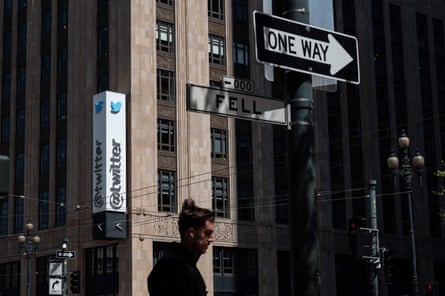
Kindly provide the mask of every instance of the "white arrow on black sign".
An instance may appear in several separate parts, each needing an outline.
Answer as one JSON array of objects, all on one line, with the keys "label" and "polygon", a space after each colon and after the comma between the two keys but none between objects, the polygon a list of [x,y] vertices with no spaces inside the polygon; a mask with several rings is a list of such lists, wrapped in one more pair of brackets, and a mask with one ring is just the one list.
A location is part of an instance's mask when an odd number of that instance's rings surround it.
[{"label": "white arrow on black sign", "polygon": [[254,14],[257,59],[259,62],[306,73],[317,75],[358,84],[359,80],[358,57],[358,48],[357,39],[354,37],[305,24],[274,16],[261,13],[255,11]]},{"label": "white arrow on black sign", "polygon": [[56,258],[63,258],[74,259],[75,257],[75,251],[68,251],[58,250],[56,253]]}]

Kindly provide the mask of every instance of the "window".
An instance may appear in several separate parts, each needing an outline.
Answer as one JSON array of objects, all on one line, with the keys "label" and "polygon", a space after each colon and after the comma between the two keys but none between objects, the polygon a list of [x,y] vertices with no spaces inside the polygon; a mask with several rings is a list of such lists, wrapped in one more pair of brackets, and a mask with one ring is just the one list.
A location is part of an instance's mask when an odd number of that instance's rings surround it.
[{"label": "window", "polygon": [[57,122],[59,122],[59,123],[64,120],[66,120],[67,108],[67,97],[66,93],[61,93],[63,94],[58,95],[57,100]]},{"label": "window", "polygon": [[174,27],[172,24],[164,22],[158,21],[156,25],[156,42],[157,50],[164,51],[162,52],[174,53]]},{"label": "window", "polygon": [[158,210],[166,212],[175,212],[176,210],[177,199],[176,194],[176,172],[172,171],[164,170],[159,170],[158,175],[158,185],[159,189],[158,194]]},{"label": "window", "polygon": [[252,134],[251,136],[252,124],[250,121],[242,120],[235,120],[236,145],[237,180],[238,214],[238,220],[254,221],[255,217],[253,192],[254,190],[254,183],[252,153],[253,149],[252,144]]},{"label": "window", "polygon": [[21,274],[20,265],[21,261],[16,261],[10,262],[0,264],[0,289],[3,295],[20,295],[20,280]]},{"label": "window", "polygon": [[23,109],[21,109],[17,111],[16,124],[16,137],[19,138],[23,137],[25,132],[25,110]]},{"label": "window", "polygon": [[50,150],[49,148],[49,144],[45,144],[40,147],[40,166],[39,170],[41,175],[48,174],[49,172],[49,154]]},{"label": "window", "polygon": [[59,0],[58,3],[58,29],[59,31],[63,31],[67,29],[68,21],[68,7],[67,0]]},{"label": "window", "polygon": [[221,129],[212,128],[211,131],[211,155],[213,159],[216,159],[223,160],[227,159],[227,133],[225,130]]},{"label": "window", "polygon": [[51,66],[51,57],[49,54],[42,57],[41,68],[41,84],[42,86],[46,86],[50,82]]},{"label": "window", "polygon": [[23,152],[16,154],[16,164],[15,177],[15,181],[18,182],[23,181],[24,177],[24,154]]},{"label": "window", "polygon": [[218,19],[223,20],[224,18],[224,0],[208,0],[208,15],[209,17]]},{"label": "window", "polygon": [[6,16],[10,17],[12,14],[12,1],[14,0],[5,0],[4,3],[4,14],[5,18]]},{"label": "window", "polygon": [[214,286],[215,296],[232,295],[258,295],[258,274],[257,251],[252,249],[231,248],[214,246],[213,251],[213,264]]},{"label": "window", "polygon": [[57,79],[60,80],[66,80],[67,78],[67,48],[65,47],[66,48],[61,48],[58,52],[57,72]]},{"label": "window", "polygon": [[20,26],[18,30],[17,42],[18,49],[17,47],[18,52],[23,53],[26,49],[27,29],[25,24]]},{"label": "window", "polygon": [[249,48],[248,44],[243,43],[239,42],[234,42],[233,45],[233,59],[235,64],[238,64],[248,66],[249,64]]},{"label": "window", "polygon": [[5,199],[0,199],[0,236],[3,236],[8,234],[8,216],[9,218],[8,211],[8,199],[4,198]]},{"label": "window", "polygon": [[66,221],[66,190],[65,186],[60,186],[56,188],[56,194],[55,215],[55,226],[61,226],[65,225]]},{"label": "window", "polygon": [[175,122],[171,120],[162,119],[158,119],[158,149],[164,151],[175,152]]},{"label": "window", "polygon": [[234,0],[233,3],[233,13],[234,23],[239,25],[241,24],[245,25],[248,24],[248,5],[247,0]]},{"label": "window", "polygon": [[159,69],[157,71],[157,99],[163,101],[167,101],[171,102],[175,101],[175,73],[170,71]]},{"label": "window", "polygon": [[23,231],[23,223],[24,203],[24,199],[22,198],[15,198],[14,203],[14,233],[22,233]]},{"label": "window", "polygon": [[292,280],[291,276],[290,265],[291,260],[290,259],[290,252],[288,251],[279,250],[278,252],[277,250],[277,259],[278,281],[278,296],[291,295],[291,284]]},{"label": "window", "polygon": [[51,10],[49,9],[45,11],[42,14],[41,36],[42,42],[44,42],[51,39]]},{"label": "window", "polygon": [[214,64],[220,65],[224,65],[225,61],[224,60],[224,38],[219,36],[213,35],[209,35],[208,45],[209,59],[209,63]]},{"label": "window", "polygon": [[8,143],[10,138],[10,116],[9,114],[5,114],[2,118],[1,135],[1,143]]},{"label": "window", "polygon": [[3,61],[8,60],[11,58],[12,46],[12,35],[11,31],[9,31],[4,33],[3,48]]},{"label": "window", "polygon": [[19,10],[26,10],[27,5],[27,1],[29,0],[19,0],[18,7]]},{"label": "window", "polygon": [[98,56],[99,60],[101,58],[107,57],[109,53],[109,28],[107,27],[103,27],[105,28],[100,29],[98,35]]},{"label": "window", "polygon": [[164,4],[169,6],[173,6],[174,2],[174,0],[157,0],[157,4],[158,3]]},{"label": "window", "polygon": [[25,93],[26,81],[26,67],[22,67],[18,69],[17,78],[17,95],[22,95]]},{"label": "window", "polygon": [[49,128],[50,124],[50,102],[49,98],[46,98],[42,100],[41,105],[40,112],[41,110],[40,119],[40,126],[42,129]]},{"label": "window", "polygon": [[2,98],[3,102],[10,102],[11,94],[11,78],[10,73],[6,73],[3,77],[2,92]]},{"label": "window", "polygon": [[118,245],[109,245],[107,246],[102,246],[89,249],[86,249],[86,275],[85,273],[86,283],[85,290],[88,291],[87,295],[102,295],[115,296],[119,295],[119,249]]},{"label": "window", "polygon": [[213,209],[218,217],[230,218],[229,198],[228,183],[227,178],[221,177],[212,177],[212,199]]},{"label": "window", "polygon": [[57,152],[56,150],[57,156],[56,154],[57,160],[57,169],[65,168],[66,164],[66,140],[64,137],[63,139],[59,139],[57,142]]},{"label": "window", "polygon": [[234,269],[234,255],[233,250],[229,248],[225,248],[215,247],[214,260],[213,268],[214,274],[229,274],[233,275]]},{"label": "window", "polygon": [[288,172],[287,163],[287,143],[286,139],[287,133],[287,128],[284,126],[273,125],[273,138],[274,176],[275,204],[275,222],[282,224],[288,224],[288,177],[287,170]]},{"label": "window", "polygon": [[39,194],[39,230],[46,229],[48,228],[49,224],[49,195],[48,191],[41,191]]},{"label": "window", "polygon": [[109,6],[109,0],[98,0],[98,7],[102,9],[107,10]]}]

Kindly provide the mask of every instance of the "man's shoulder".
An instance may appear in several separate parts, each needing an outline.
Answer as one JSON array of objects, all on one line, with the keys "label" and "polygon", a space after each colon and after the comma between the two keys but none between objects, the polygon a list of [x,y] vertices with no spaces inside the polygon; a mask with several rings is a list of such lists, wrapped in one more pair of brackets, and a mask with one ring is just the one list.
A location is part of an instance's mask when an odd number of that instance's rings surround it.
[{"label": "man's shoulder", "polygon": [[180,250],[180,244],[173,242],[165,249],[163,254],[156,264],[155,262],[154,269],[158,269],[163,267],[166,266],[166,267],[187,265],[186,262],[183,257]]}]

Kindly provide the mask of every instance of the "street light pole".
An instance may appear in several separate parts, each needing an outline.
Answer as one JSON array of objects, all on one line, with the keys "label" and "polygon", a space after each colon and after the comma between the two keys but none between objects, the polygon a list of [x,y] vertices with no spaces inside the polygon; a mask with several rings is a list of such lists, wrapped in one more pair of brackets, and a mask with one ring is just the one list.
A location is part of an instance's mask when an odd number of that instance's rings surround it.
[{"label": "street light pole", "polygon": [[416,247],[414,226],[413,219],[412,192],[412,177],[413,173],[417,173],[420,177],[421,170],[424,166],[424,157],[417,151],[412,160],[412,164],[409,155],[410,139],[402,129],[402,133],[398,140],[399,147],[402,150],[403,156],[401,160],[401,166],[399,169],[399,159],[393,151],[387,160],[388,166],[393,172],[395,176],[399,176],[402,181],[402,187],[407,193],[409,228],[411,247],[411,273],[412,295],[417,296],[419,295],[419,287],[417,270]]},{"label": "street light pole", "polygon": [[29,220],[25,225],[25,233],[21,234],[17,237],[20,247],[20,249],[25,251],[27,263],[26,286],[26,295],[29,296],[31,295],[30,271],[30,266],[31,256],[32,252],[35,252],[40,242],[40,237],[38,234],[32,233],[34,226]]}]

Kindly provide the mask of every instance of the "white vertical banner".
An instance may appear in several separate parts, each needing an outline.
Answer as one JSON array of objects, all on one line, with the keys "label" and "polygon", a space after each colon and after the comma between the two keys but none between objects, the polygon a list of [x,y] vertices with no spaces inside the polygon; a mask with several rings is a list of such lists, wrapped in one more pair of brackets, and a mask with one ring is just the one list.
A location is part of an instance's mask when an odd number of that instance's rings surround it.
[{"label": "white vertical banner", "polygon": [[93,213],[104,212],[102,211],[125,212],[127,207],[126,198],[126,114],[125,94],[107,91],[97,94],[93,98],[93,145],[92,150],[93,154],[92,175],[92,195]]}]

